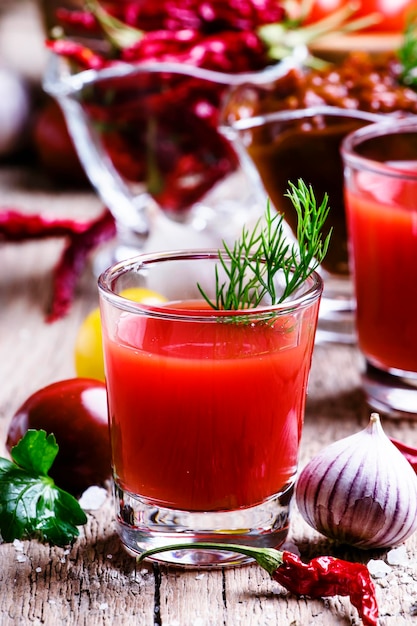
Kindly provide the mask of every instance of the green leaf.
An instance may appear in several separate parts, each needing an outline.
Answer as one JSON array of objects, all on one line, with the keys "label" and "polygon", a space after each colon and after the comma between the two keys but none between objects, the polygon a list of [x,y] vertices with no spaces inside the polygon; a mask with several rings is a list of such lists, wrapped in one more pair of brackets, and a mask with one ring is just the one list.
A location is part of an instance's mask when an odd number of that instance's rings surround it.
[{"label": "green leaf", "polygon": [[56,486],[53,479],[46,474],[59,450],[53,435],[46,436],[45,431],[32,431],[28,431],[12,451],[12,457],[15,463],[0,457],[0,532],[4,541],[10,542],[16,539],[28,539],[33,538],[60,546],[69,545],[79,534],[78,526],[86,523],[87,517],[74,497]]},{"label": "green leaf", "polygon": [[401,77],[401,82],[405,85],[413,89],[417,89],[417,10],[409,15],[404,34],[403,42],[398,51],[398,57],[402,66]]},{"label": "green leaf", "polygon": [[48,473],[58,452],[59,447],[53,434],[47,435],[44,430],[37,430],[29,429],[25,435],[11,451],[11,455],[16,464],[25,469],[30,473],[38,474],[46,476]]}]

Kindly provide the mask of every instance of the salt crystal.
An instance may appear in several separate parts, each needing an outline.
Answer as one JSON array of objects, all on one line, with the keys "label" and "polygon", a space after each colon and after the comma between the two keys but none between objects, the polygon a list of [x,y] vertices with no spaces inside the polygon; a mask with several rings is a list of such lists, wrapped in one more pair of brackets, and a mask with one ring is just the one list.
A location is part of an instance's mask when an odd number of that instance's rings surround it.
[{"label": "salt crystal", "polygon": [[35,571],[38,573],[42,572],[42,568],[41,567],[37,567]]},{"label": "salt crystal", "polygon": [[404,545],[391,549],[387,554],[387,562],[391,565],[407,565],[408,563],[407,551]]},{"label": "salt crystal", "polygon": [[391,568],[388,564],[381,560],[372,559],[368,562],[367,566],[370,573],[374,578],[383,578],[391,572]]},{"label": "salt crystal", "polygon": [[15,547],[16,551],[21,552],[23,552],[23,544],[20,540],[16,539],[13,542],[13,546]]},{"label": "salt crystal", "polygon": [[197,574],[195,578],[196,580],[200,580],[204,578],[205,574],[203,573],[199,573],[201,574]]},{"label": "salt crystal", "polygon": [[300,551],[297,545],[294,543],[290,541],[286,541],[281,547],[282,550],[285,550],[294,554],[298,556],[300,556]]},{"label": "salt crystal", "polygon": [[100,610],[104,610],[108,609],[108,603],[106,602],[104,602],[100,604],[99,607]]},{"label": "salt crystal", "polygon": [[99,509],[104,503],[107,497],[107,492],[104,488],[97,486],[91,486],[84,491],[79,500],[79,504],[81,508],[88,511],[95,510]]},{"label": "salt crystal", "polygon": [[106,558],[110,560],[114,557],[113,556],[112,554],[107,554]]},{"label": "salt crystal", "polygon": [[23,554],[18,554],[16,558],[17,561],[22,563],[26,561],[27,559],[27,557]]}]

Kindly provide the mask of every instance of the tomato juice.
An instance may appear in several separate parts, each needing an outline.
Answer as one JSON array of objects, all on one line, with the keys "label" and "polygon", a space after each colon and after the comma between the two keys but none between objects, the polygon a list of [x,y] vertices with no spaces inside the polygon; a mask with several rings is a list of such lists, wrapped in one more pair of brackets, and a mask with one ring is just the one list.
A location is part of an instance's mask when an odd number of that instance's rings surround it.
[{"label": "tomato juice", "polygon": [[348,215],[348,226],[357,303],[357,327],[360,347],[369,362],[375,366],[386,370],[395,369],[417,373],[417,160],[415,166],[415,179],[383,176],[375,173],[361,171],[354,174],[355,184],[349,184],[346,193],[346,203]]},{"label": "tomato juice", "polygon": [[[318,310],[318,299],[313,305],[274,319],[254,320],[249,323],[217,317],[201,301],[196,319],[195,302],[175,303],[185,314],[175,318],[171,316],[121,313],[113,336],[106,332],[103,337],[111,430],[114,479],[120,487],[157,505],[188,511],[224,511],[256,505],[285,489],[294,479],[304,411],[306,390]],[[168,303],[157,310],[169,312],[173,305]]]}]

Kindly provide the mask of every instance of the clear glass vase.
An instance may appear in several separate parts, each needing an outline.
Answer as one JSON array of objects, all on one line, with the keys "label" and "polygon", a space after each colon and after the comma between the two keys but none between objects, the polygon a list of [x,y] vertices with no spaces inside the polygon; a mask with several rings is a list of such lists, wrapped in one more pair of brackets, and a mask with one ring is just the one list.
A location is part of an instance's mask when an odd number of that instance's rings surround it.
[{"label": "clear glass vase", "polygon": [[[99,70],[87,70],[74,73],[69,62],[63,57],[52,55],[44,79],[44,89],[57,100],[63,112],[78,155],[88,177],[99,196],[115,217],[117,228],[117,241],[96,271],[101,271],[111,263],[146,249],[156,230],[164,223],[168,237],[154,245],[160,247],[215,245],[230,236],[234,238],[246,221],[259,216],[265,209],[265,201],[259,197],[241,167],[233,146],[217,127],[222,100],[228,90],[241,84],[263,84],[283,75],[300,60],[302,53],[298,52],[284,60],[259,72],[228,74],[178,63],[131,64],[118,63]],[[181,239],[186,229],[188,239]]]}]

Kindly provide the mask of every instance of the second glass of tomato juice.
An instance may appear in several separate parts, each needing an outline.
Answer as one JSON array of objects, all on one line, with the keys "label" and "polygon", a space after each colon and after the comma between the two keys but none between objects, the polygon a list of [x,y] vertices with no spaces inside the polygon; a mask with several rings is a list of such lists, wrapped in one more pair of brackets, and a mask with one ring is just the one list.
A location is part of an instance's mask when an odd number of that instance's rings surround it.
[{"label": "second glass of tomato juice", "polygon": [[[212,541],[274,547],[283,543],[288,531],[289,509],[295,478],[307,387],[322,287],[321,278],[313,272],[284,303],[237,310],[214,310],[201,295],[200,287],[212,298],[217,276],[220,283],[224,275],[218,251],[200,250],[148,254],[118,263],[101,274],[99,285],[112,448],[114,486],[118,532],[127,550],[136,555],[149,548],[190,541],[190,550],[164,552],[156,558],[166,562],[189,566],[233,565],[245,562],[246,557],[231,552],[191,549],[194,541]],[[140,285],[165,295],[166,303],[149,305],[133,302],[119,294],[126,289]],[[231,260],[224,257],[225,268]]]},{"label": "second glass of tomato juice", "polygon": [[368,402],[372,407],[393,417],[404,416],[412,418],[417,416],[417,163],[417,121],[412,118],[370,125],[349,135],[342,144],[342,154],[345,164],[345,188],[351,260],[357,302],[356,319],[359,346],[365,358],[363,385]]}]

